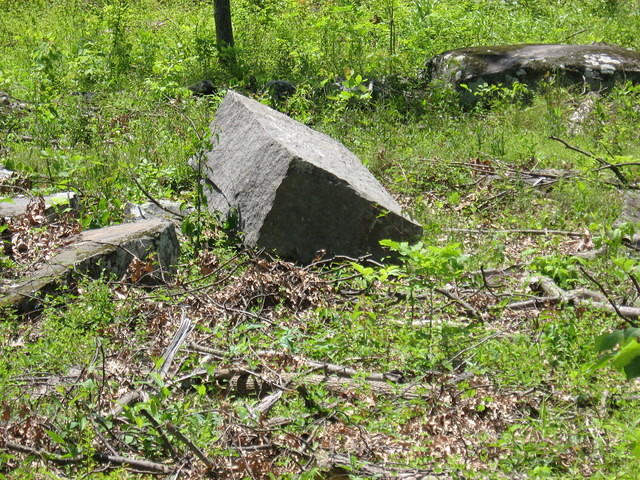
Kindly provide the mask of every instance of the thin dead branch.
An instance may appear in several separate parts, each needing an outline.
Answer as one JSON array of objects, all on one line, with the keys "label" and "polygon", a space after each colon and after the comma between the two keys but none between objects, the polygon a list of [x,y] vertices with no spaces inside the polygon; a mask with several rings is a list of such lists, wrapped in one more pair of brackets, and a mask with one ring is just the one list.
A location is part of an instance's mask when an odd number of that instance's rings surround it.
[{"label": "thin dead branch", "polygon": [[170,474],[175,470],[166,465],[146,460],[140,460],[132,458],[115,455],[109,455],[101,452],[97,452],[91,455],[81,455],[72,457],[55,454],[42,449],[38,449],[23,445],[10,441],[5,441],[0,446],[0,448],[35,456],[44,460],[49,461],[58,465],[66,465],[81,464],[91,460],[103,464],[110,464],[114,466],[119,466],[130,467],[148,472],[153,472],[166,474]]},{"label": "thin dead branch", "polygon": [[381,479],[414,480],[440,480],[451,477],[447,474],[435,474],[429,470],[414,469],[386,463],[381,464],[377,464],[357,459],[350,455],[322,451],[317,454],[319,467],[328,470],[327,479],[334,480],[343,479],[345,480],[354,476]]},{"label": "thin dead branch", "polygon": [[584,276],[597,286],[611,306],[617,315],[626,322],[633,326],[633,322],[626,316],[624,315],[616,304],[610,297],[605,289],[600,282],[599,282],[582,267],[578,267]]},{"label": "thin dead branch", "polygon": [[611,169],[611,170],[621,183],[621,184],[626,185],[629,183],[627,179],[618,166],[611,163],[602,158],[597,156],[592,153],[579,148],[558,137],[554,136],[550,136],[549,139],[556,141],[564,145],[568,149],[574,151],[594,160],[601,164],[602,168]]},{"label": "thin dead branch", "polygon": [[556,235],[573,237],[578,238],[585,237],[587,234],[583,232],[576,232],[560,230],[536,229],[488,229],[484,230],[478,229],[465,229],[454,228],[450,229],[444,229],[445,232],[457,233],[478,234],[484,235],[493,234],[513,234],[536,235]]},{"label": "thin dead branch", "polygon": [[544,297],[537,297],[533,299],[515,302],[509,304],[505,306],[506,309],[515,310],[523,310],[533,308],[541,308],[548,305],[570,304],[613,312],[619,315],[634,327],[638,324],[631,319],[636,319],[640,318],[640,307],[622,306],[618,305],[601,293],[582,288],[566,291],[557,286],[550,278],[541,276],[530,278],[529,283],[530,287],[540,289],[548,295]]}]

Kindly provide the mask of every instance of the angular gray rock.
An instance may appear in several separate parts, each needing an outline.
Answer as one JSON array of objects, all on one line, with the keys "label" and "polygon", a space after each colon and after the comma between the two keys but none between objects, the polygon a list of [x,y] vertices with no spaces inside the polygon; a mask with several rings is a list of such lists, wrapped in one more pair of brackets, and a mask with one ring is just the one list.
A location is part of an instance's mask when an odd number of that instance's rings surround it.
[{"label": "angular gray rock", "polygon": [[428,61],[426,73],[428,79],[441,81],[458,87],[465,83],[472,91],[482,84],[501,84],[510,85],[517,81],[534,87],[541,79],[554,75],[559,83],[584,85],[594,90],[611,87],[616,81],[625,81],[640,82],[640,53],[612,45],[601,44],[585,45],[553,44],[526,44],[522,45],[488,46],[465,48],[448,51],[437,55]]},{"label": "angular gray rock", "polygon": [[384,254],[378,240],[389,238],[399,241],[415,241],[421,236],[422,228],[402,213],[401,207],[361,163],[358,158],[339,142],[255,101],[230,91],[221,105],[211,126],[214,146],[202,166],[206,182],[205,190],[210,210],[236,216],[246,245],[263,247],[283,257],[305,263],[310,262],[321,250],[327,255],[339,254],[354,256],[369,253],[380,259]]},{"label": "angular gray rock", "polygon": [[12,306],[22,313],[30,311],[37,305],[44,294],[54,293],[57,287],[67,281],[73,272],[79,272],[96,279],[103,274],[112,274],[120,278],[126,272],[134,256],[143,260],[155,253],[159,270],[153,274],[155,281],[172,272],[179,253],[179,245],[173,223],[155,219],[112,226],[99,229],[85,231],[77,235],[70,244],[64,247],[43,266],[23,279],[0,289],[0,308]]}]

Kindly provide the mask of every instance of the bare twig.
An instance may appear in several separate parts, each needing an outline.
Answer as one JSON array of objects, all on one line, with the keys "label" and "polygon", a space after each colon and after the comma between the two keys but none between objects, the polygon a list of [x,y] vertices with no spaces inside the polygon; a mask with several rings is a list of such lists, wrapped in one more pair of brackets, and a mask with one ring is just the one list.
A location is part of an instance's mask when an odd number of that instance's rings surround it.
[{"label": "bare twig", "polygon": [[595,284],[605,297],[614,310],[617,315],[626,322],[632,326],[635,326],[635,323],[630,320],[627,316],[622,313],[620,309],[615,302],[611,299],[601,283],[600,283],[582,267],[579,267],[580,271],[593,283]]},{"label": "bare twig", "polygon": [[177,462],[179,461],[179,457],[176,451],[166,435],[163,428],[151,414],[144,408],[139,411],[153,426],[160,436],[163,442],[171,457]]},{"label": "bare twig", "polygon": [[632,273],[628,272],[627,271],[627,276],[629,277],[635,288],[637,294],[640,296],[640,285],[638,282],[637,278]]},{"label": "bare twig", "polygon": [[[531,286],[537,286],[543,290],[548,296],[523,301],[515,302],[505,306],[506,309],[517,310],[522,310],[528,308],[538,308],[548,304],[558,304],[565,303],[606,310],[614,312],[632,326],[636,326],[636,323],[631,320],[640,318],[640,307],[620,306],[616,304],[607,296],[605,292],[601,293],[596,292],[582,288],[566,291],[557,286],[549,277],[539,277],[533,277],[530,281]],[[595,282],[603,290],[599,284]]]},{"label": "bare twig", "polygon": [[155,472],[167,474],[173,473],[174,469],[166,465],[154,462],[115,455],[109,455],[99,452],[89,455],[82,455],[71,457],[59,455],[40,449],[33,448],[10,441],[6,441],[0,447],[10,450],[35,456],[59,465],[65,465],[80,464],[90,460],[105,464],[111,464],[136,468],[149,472]]},{"label": "bare twig", "polygon": [[447,289],[443,288],[435,288],[434,291],[438,292],[461,306],[462,306],[465,311],[466,315],[477,320],[483,320],[482,315],[470,304],[461,298],[456,295],[451,291]]},{"label": "bare twig", "polygon": [[444,229],[444,232],[477,234],[515,234],[538,235],[557,235],[573,237],[585,237],[587,234],[583,232],[576,232],[559,230],[537,229],[488,229],[484,230],[478,229],[462,229],[455,228],[451,229]]},{"label": "bare twig", "polygon": [[214,463],[206,456],[202,450],[198,447],[189,439],[178,429],[170,423],[167,423],[166,426],[167,430],[179,440],[187,446],[207,467],[212,468]]},{"label": "bare twig", "polygon": [[564,145],[568,149],[576,152],[586,156],[596,161],[601,164],[604,168],[611,169],[620,182],[625,185],[628,184],[628,181],[617,165],[612,164],[604,159],[595,155],[592,153],[581,149],[575,146],[570,144],[564,140],[558,137],[550,136],[549,139],[556,141]]},{"label": "bare twig", "polygon": [[135,173],[131,170],[131,178],[134,183],[143,194],[146,198],[159,208],[164,211],[172,215],[172,216],[176,216],[182,219],[185,218],[185,215],[179,212],[174,211],[169,209],[165,207],[148,192],[139,182],[136,177]]}]

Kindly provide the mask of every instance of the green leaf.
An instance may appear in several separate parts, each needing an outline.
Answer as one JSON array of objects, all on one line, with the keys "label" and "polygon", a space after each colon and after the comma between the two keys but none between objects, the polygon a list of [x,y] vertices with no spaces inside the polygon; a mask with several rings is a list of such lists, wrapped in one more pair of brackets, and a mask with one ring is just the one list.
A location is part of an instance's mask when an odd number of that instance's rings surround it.
[{"label": "green leaf", "polygon": [[609,334],[604,334],[597,337],[595,342],[597,351],[600,352],[613,349],[624,340],[624,330],[617,330]]},{"label": "green leaf", "polygon": [[635,442],[631,452],[633,456],[634,456],[639,459],[640,459],[640,441],[636,442]]},{"label": "green leaf", "polygon": [[640,377],[640,356],[637,356],[629,362],[624,368],[624,372],[628,381],[635,378]]},{"label": "green leaf", "polygon": [[56,443],[61,445],[65,445],[67,443],[66,442],[62,436],[55,432],[50,430],[46,430],[46,434],[48,435],[50,439]]},{"label": "green leaf", "polygon": [[614,357],[612,361],[613,366],[619,370],[623,370],[625,367],[631,363],[631,361],[640,356],[640,343],[634,339],[622,348],[620,350]]},{"label": "green leaf", "polygon": [[617,354],[614,352],[610,352],[610,353],[600,356],[598,360],[596,362],[593,367],[593,370],[595,370],[603,367],[611,361],[611,359]]},{"label": "green leaf", "polygon": [[617,330],[609,334],[600,335],[596,339],[596,348],[598,352],[614,349],[617,345],[626,343],[630,339],[640,337],[640,328],[629,327],[629,328],[622,330]]}]

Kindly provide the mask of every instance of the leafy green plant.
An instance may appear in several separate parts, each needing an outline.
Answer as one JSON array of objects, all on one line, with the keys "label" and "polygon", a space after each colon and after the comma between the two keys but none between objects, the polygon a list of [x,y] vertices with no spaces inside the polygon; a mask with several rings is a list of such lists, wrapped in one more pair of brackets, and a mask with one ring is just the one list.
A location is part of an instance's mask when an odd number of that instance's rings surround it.
[{"label": "leafy green plant", "polygon": [[542,274],[551,278],[560,287],[564,289],[572,288],[580,280],[581,276],[579,268],[585,261],[579,257],[571,256],[552,255],[535,258],[531,264],[532,269]]},{"label": "leafy green plant", "polygon": [[616,330],[608,334],[602,335],[596,338],[596,349],[601,355],[595,367],[601,367],[607,365],[613,366],[617,370],[625,374],[626,378],[630,380],[634,378],[640,377],[640,328],[630,327],[623,330]]},{"label": "leafy green plant", "polygon": [[[464,266],[468,262],[468,257],[462,253],[460,244],[456,243],[448,244],[442,247],[427,245],[421,242],[411,245],[406,242],[399,242],[387,239],[380,241],[381,245],[398,254],[402,263],[402,274],[423,286],[432,286],[445,284],[455,279],[462,273]],[[389,272],[385,270],[385,275],[394,274],[395,270]]]}]

